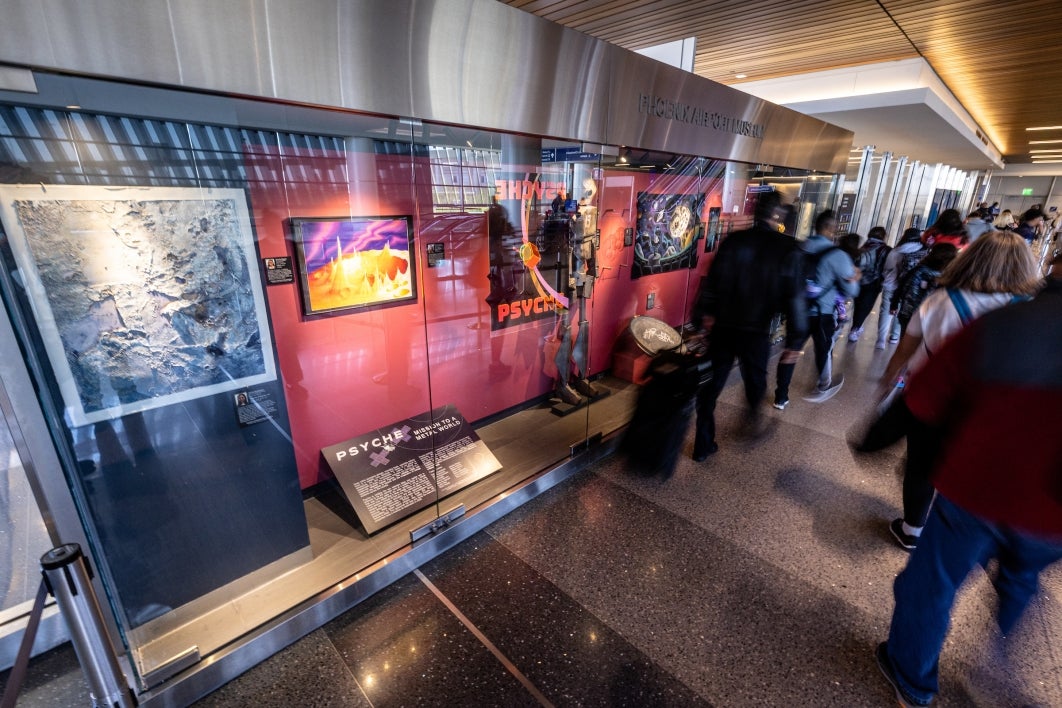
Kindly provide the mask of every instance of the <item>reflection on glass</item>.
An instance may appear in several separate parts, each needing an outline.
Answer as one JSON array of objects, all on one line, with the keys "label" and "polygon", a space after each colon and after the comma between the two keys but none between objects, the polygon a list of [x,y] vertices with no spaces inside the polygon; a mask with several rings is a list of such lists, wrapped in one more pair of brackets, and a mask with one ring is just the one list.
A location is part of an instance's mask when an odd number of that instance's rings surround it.
[{"label": "reflection on glass", "polygon": [[6,421],[0,418],[0,617],[4,617],[3,612],[26,605],[33,600],[40,581],[39,558],[52,546],[30,487],[19,455],[14,446]]}]

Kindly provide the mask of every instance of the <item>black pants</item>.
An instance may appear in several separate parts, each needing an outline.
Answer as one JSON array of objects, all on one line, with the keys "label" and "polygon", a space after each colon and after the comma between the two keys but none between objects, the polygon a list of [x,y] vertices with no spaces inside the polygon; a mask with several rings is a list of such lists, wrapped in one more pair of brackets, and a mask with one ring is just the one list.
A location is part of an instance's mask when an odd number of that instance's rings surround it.
[{"label": "black pants", "polygon": [[866,285],[862,285],[858,294],[854,299],[854,309],[851,328],[853,332],[861,328],[871,311],[876,300],[882,289],[882,280]]},{"label": "black pants", "polygon": [[[816,366],[819,373],[819,384],[828,386],[832,377],[832,367],[827,368],[832,353],[833,335],[836,329],[836,320],[833,314],[826,315],[813,315],[808,318],[810,336],[813,342]],[[796,366],[795,362],[791,364],[779,363],[777,370],[777,377],[775,397],[776,401],[786,401],[789,397],[789,389]],[[800,349],[806,344],[806,340],[800,344]]]},{"label": "black pants", "polygon": [[926,524],[935,495],[935,489],[931,481],[931,472],[939,447],[940,433],[914,419],[910,425],[907,436],[907,450],[902,491],[904,512],[903,519],[911,527],[921,527]]},{"label": "black pants", "polygon": [[748,405],[747,418],[754,419],[759,416],[759,408],[767,389],[766,377],[769,348],[769,333],[744,331],[717,325],[712,331],[709,348],[713,375],[712,380],[702,388],[698,395],[695,445],[693,453],[695,457],[708,452],[715,441],[715,425],[714,414],[717,398],[724,388],[735,359],[738,361],[744,384],[746,398]]}]

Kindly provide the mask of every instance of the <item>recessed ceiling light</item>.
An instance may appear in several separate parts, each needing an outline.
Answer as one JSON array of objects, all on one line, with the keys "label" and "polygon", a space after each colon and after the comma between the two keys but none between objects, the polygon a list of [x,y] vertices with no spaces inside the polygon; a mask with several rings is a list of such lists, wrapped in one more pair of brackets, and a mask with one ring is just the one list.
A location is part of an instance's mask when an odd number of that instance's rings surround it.
[{"label": "recessed ceiling light", "polygon": [[1062,139],[1058,139],[1054,140],[1037,140],[1029,141],[1029,145],[1040,144],[1053,144],[1062,143]]},{"label": "recessed ceiling light", "polygon": [[1062,130],[1062,125],[1057,126],[1051,126],[1031,127],[1025,129],[1028,131],[1056,130]]},{"label": "recessed ceiling light", "polygon": [[1062,159],[1055,159],[1053,160],[1034,160],[1032,164],[1062,164]]},{"label": "recessed ceiling light", "polygon": [[740,79],[748,78],[747,77],[747,75],[743,73],[739,73],[735,75],[735,78]]},{"label": "recessed ceiling light", "polygon": [[81,106],[77,104],[72,104],[65,106],[66,109],[71,110],[77,110],[81,109]]}]

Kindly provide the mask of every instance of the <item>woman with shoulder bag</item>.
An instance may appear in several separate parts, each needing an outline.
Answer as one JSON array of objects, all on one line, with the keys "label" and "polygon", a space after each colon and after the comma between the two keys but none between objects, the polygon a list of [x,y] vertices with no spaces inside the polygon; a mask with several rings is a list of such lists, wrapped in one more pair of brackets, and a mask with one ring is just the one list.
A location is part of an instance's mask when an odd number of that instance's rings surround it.
[{"label": "woman with shoulder bag", "polygon": [[[938,281],[938,289],[925,299],[914,314],[895,353],[886,368],[883,378],[884,394],[890,393],[902,375],[905,379],[918,369],[952,336],[971,321],[989,311],[1031,296],[1039,286],[1035,262],[1024,240],[1014,232],[988,232],[961,252],[942,273]],[[907,432],[907,456],[903,486],[904,516],[891,522],[890,530],[897,543],[907,551],[916,547],[920,533],[928,515],[935,493],[929,474],[935,452],[935,437],[916,423]]]}]

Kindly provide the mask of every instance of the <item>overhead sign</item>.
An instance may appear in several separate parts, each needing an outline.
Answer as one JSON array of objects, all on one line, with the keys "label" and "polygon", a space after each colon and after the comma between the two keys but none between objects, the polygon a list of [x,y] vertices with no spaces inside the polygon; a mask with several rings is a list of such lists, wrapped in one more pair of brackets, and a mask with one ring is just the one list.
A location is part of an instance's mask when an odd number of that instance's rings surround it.
[{"label": "overhead sign", "polygon": [[584,152],[578,147],[567,147],[563,148],[548,148],[542,149],[542,163],[561,162],[596,162],[600,160],[600,153]]}]

